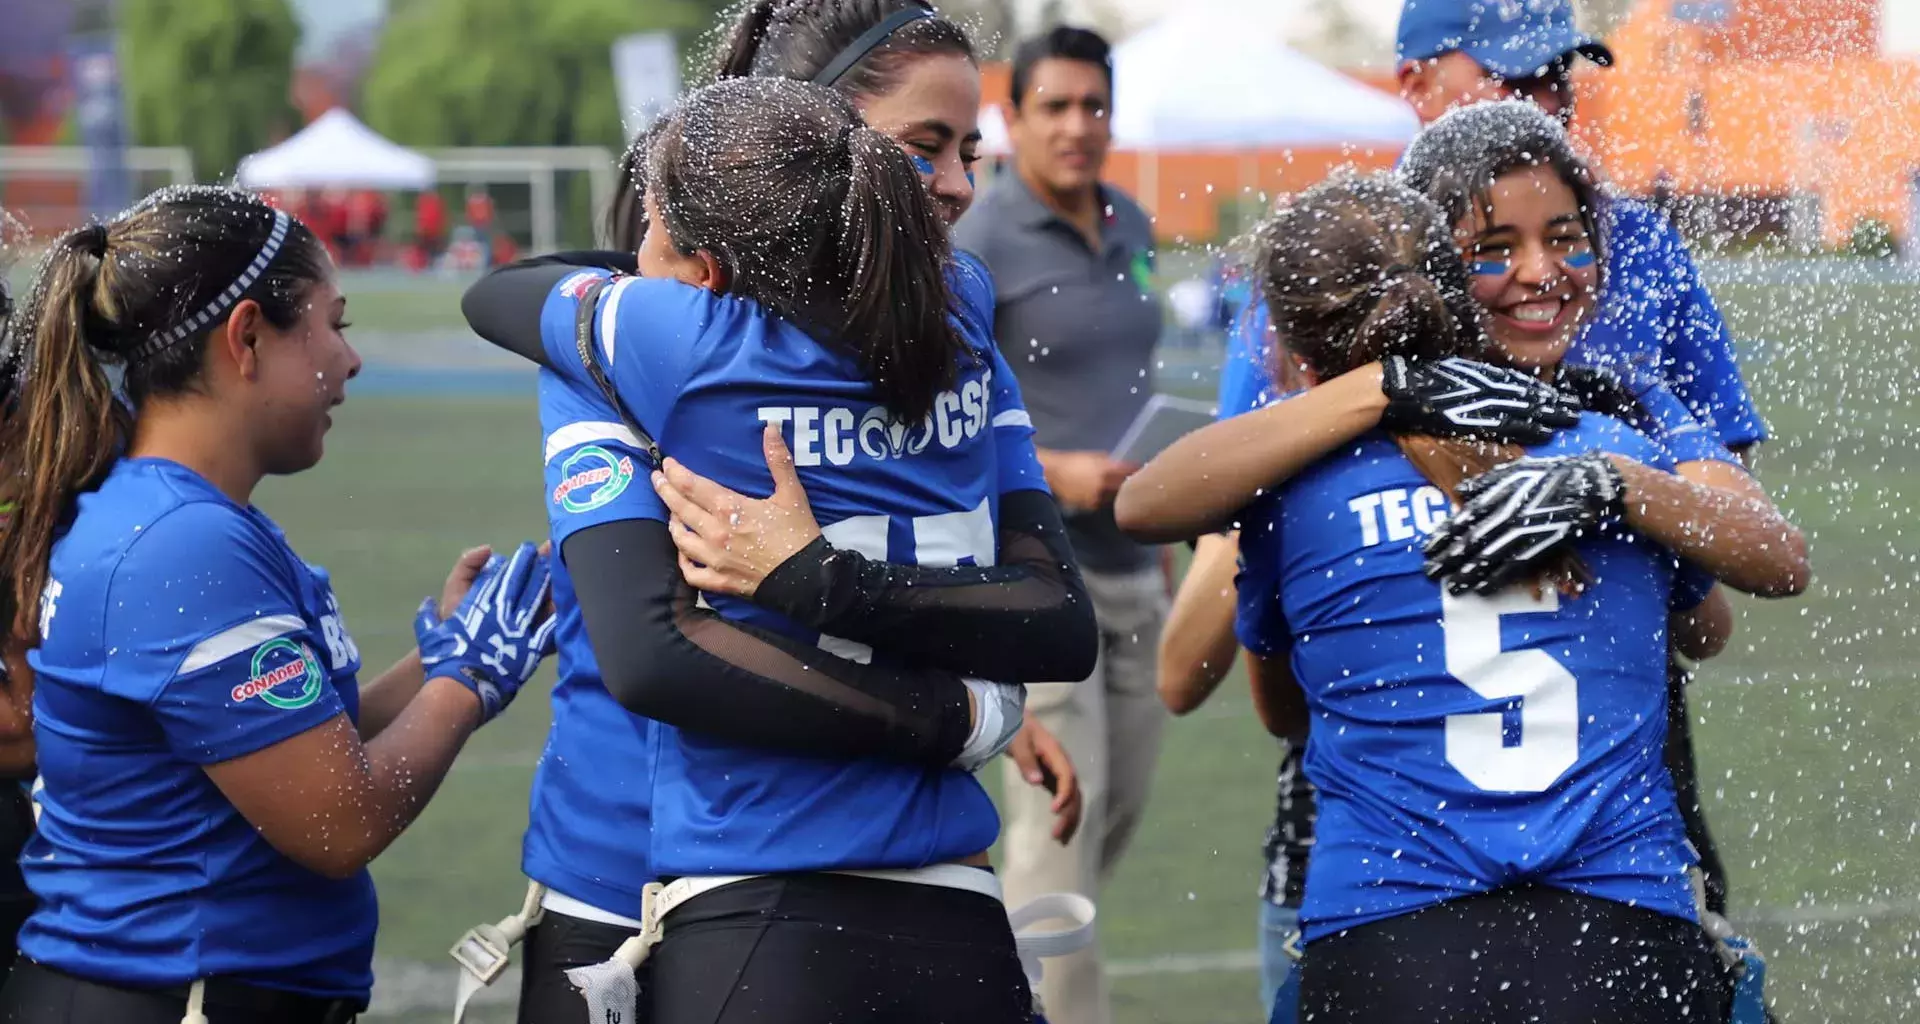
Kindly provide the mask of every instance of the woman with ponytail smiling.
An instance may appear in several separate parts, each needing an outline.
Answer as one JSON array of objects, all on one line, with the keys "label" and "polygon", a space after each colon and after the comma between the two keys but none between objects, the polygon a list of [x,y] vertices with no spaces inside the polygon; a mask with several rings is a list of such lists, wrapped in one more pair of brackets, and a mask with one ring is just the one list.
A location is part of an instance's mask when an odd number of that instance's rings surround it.
[{"label": "woman with ponytail smiling", "polygon": [[[0,995],[0,1018],[17,1024],[348,1022],[368,1001],[377,910],[366,866],[421,810],[468,736],[509,702],[544,653],[545,560],[528,544],[503,563],[480,547],[462,555],[437,602],[424,601],[415,628],[421,647],[361,688],[360,661],[325,572],[300,560],[274,522],[249,502],[262,477],[311,469],[359,359],[342,335],[344,303],[325,252],[307,227],[247,194],[212,187],[160,191],[116,219],[72,232],[52,247],[17,320],[18,402],[0,422],[0,486],[13,511],[0,530],[0,579],[6,580],[12,635],[29,637],[41,819],[21,862],[38,905],[20,933],[21,957]],[[123,396],[108,382],[107,366],[124,367]]]}]

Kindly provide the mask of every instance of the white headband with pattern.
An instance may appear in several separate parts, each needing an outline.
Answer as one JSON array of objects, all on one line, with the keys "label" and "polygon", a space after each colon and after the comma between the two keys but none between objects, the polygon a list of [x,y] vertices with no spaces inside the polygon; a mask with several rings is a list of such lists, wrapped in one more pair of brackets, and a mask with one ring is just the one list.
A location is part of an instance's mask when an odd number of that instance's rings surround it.
[{"label": "white headband with pattern", "polygon": [[178,325],[155,333],[125,356],[130,361],[149,358],[203,331],[234,306],[238,301],[258,280],[280,250],[288,233],[291,221],[285,211],[275,210],[272,230],[258,254],[233,284],[219,294],[203,309]]}]

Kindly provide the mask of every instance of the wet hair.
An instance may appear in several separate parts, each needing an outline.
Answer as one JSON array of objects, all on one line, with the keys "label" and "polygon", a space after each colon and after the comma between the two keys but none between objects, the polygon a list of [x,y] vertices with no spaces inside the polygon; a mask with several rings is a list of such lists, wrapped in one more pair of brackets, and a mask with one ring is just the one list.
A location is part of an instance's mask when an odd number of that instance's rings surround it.
[{"label": "wet hair", "polygon": [[725,79],[690,95],[662,121],[646,161],[646,183],[674,249],[685,255],[704,250],[721,266],[727,293],[748,297],[857,359],[887,408],[902,420],[915,423],[930,413],[940,392],[952,386],[969,351],[949,315],[953,300],[943,271],[951,254],[945,229],[910,159],[887,136],[867,126],[849,101],[829,89],[784,78]]},{"label": "wet hair", "polygon": [[740,8],[733,27],[719,48],[712,71],[714,79],[754,76],[813,81],[861,41],[867,33],[897,13],[922,10],[929,15],[905,22],[851,63],[827,85],[851,100],[883,95],[897,87],[902,70],[915,58],[933,55],[959,56],[978,62],[968,33],[926,0],[752,0]]},{"label": "wet hair", "polygon": [[[1379,359],[1396,356],[1415,362],[1458,356],[1501,365],[1509,364],[1486,331],[1484,315],[1469,293],[1467,272],[1453,240],[1450,221],[1438,206],[1391,176],[1342,174],[1291,199],[1261,224],[1254,235],[1256,274],[1278,336],[1277,356],[1290,354],[1323,381]],[[1424,477],[1452,497],[1461,481],[1523,455],[1519,446],[1467,439],[1398,434],[1392,439]],[[1566,589],[1587,578],[1576,555],[1551,559],[1541,580]]]},{"label": "wet hair", "polygon": [[1518,99],[1477,103],[1455,109],[1425,127],[1409,145],[1398,171],[1403,181],[1441,207],[1450,227],[1467,221],[1474,212],[1492,217],[1492,189],[1499,179],[1516,171],[1544,166],[1572,191],[1602,274],[1607,263],[1602,211],[1603,196],[1592,166],[1576,152],[1563,124],[1533,103]]},{"label": "wet hair", "polygon": [[1012,61],[1011,80],[1011,101],[1014,108],[1019,109],[1029,89],[1032,68],[1042,60],[1057,59],[1090,63],[1100,68],[1104,74],[1110,100],[1114,82],[1111,46],[1105,38],[1093,30],[1061,25],[1039,36],[1027,39],[1018,45]]},{"label": "wet hair", "polygon": [[332,264],[310,230],[249,193],[212,186],[163,188],[112,220],[73,230],[55,241],[41,260],[33,285],[11,321],[19,386],[15,406],[0,422],[0,502],[12,502],[13,512],[0,527],[0,614],[23,631],[44,582],[52,540],[75,495],[98,484],[131,437],[133,411],[116,394],[106,368],[122,367],[121,389],[134,409],[148,400],[192,392],[199,386],[208,337],[239,301],[254,300],[269,323],[285,330],[297,324],[314,285],[330,276]]},{"label": "wet hair", "polygon": [[636,136],[623,153],[616,166],[617,179],[614,195],[605,213],[604,228],[608,243],[615,250],[627,253],[637,253],[645,233],[647,221],[644,205],[647,154],[655,137],[657,123]]},{"label": "wet hair", "polygon": [[[1547,167],[1573,193],[1605,290],[1608,244],[1603,205],[1607,200],[1592,166],[1577,153],[1562,122],[1525,99],[1477,103],[1456,109],[1426,127],[1410,144],[1398,172],[1404,182],[1438,205],[1451,225],[1462,225],[1476,210],[1492,223],[1492,189],[1498,180],[1516,170]],[[1562,363],[1555,382],[1579,398],[1584,408],[1635,423],[1647,415],[1636,396],[1613,374]]]}]

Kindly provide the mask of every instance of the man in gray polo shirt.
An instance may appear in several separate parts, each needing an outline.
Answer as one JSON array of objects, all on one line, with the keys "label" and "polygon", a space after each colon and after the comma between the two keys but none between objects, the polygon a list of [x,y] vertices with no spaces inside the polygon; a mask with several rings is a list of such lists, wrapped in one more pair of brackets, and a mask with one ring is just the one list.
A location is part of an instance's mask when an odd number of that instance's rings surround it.
[{"label": "man in gray polo shirt", "polygon": [[[1161,330],[1161,307],[1148,286],[1154,256],[1150,221],[1134,201],[1098,181],[1110,143],[1111,62],[1108,44],[1092,31],[1062,27],[1019,46],[1013,66],[1012,172],[995,181],[956,227],[955,243],[983,259],[996,281],[996,338],[1022,389],[1048,482],[1063,508],[1071,541],[1095,604],[1104,640],[1098,665],[1089,680],[1030,686],[1027,708],[1056,734],[1077,766],[1085,808],[1078,834],[1064,847],[1052,841],[1048,794],[1018,779],[1012,763],[1003,795],[1005,818],[1003,881],[1010,906],[1048,891],[1074,891],[1096,898],[1140,822],[1166,713],[1155,692],[1155,653],[1168,599],[1159,551],[1130,541],[1115,526],[1111,503],[1121,482],[1136,468],[1109,455],[1153,391],[1152,354]],[[1053,1024],[1104,1024],[1111,1014],[1097,947],[1047,964],[1041,995]]]}]

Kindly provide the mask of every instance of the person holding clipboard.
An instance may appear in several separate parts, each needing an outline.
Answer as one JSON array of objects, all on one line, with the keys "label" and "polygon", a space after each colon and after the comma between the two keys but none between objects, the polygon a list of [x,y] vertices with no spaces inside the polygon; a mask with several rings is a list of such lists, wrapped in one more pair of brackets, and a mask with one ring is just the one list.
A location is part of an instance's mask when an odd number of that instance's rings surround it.
[{"label": "person holding clipboard", "polygon": [[[1169,598],[1162,552],[1124,537],[1113,522],[1112,503],[1120,483],[1139,466],[1116,449],[1153,395],[1152,354],[1162,330],[1161,302],[1151,289],[1155,244],[1148,217],[1132,199],[1099,180],[1111,139],[1112,68],[1108,43],[1092,31],[1062,26],[1019,45],[1013,64],[1011,129],[1013,173],[996,177],[955,227],[955,247],[978,255],[996,279],[995,335],[1025,397],[1047,483],[1065,511],[1067,532],[1095,607],[1101,638],[1097,665],[1086,681],[1031,684],[1026,711],[1058,736],[1079,773],[1084,815],[1077,835],[1063,846],[1055,842],[1049,796],[1009,769],[1001,803],[1005,818],[1003,880],[1010,906],[1047,892],[1076,892],[1093,899],[1124,853],[1141,818],[1167,714],[1155,693],[1155,653]],[[1052,1024],[1098,1024],[1111,1018],[1096,947],[1050,962],[1041,989]]]}]

